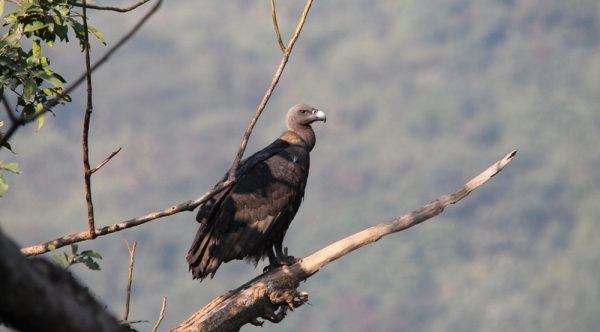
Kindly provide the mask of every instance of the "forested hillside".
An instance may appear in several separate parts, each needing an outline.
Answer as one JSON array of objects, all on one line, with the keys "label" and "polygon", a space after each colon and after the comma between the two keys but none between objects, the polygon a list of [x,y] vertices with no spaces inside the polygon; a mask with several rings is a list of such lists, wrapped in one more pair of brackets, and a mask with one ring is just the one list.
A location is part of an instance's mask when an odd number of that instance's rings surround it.
[{"label": "forested hillside", "polygon": [[[310,304],[293,312],[279,325],[267,323],[260,331],[594,331],[600,330],[600,72],[600,3],[596,0],[509,0],[345,1],[316,1],[275,94],[252,136],[248,154],[268,144],[283,131],[285,110],[297,102],[308,102],[327,112],[327,124],[316,124],[317,144],[311,155],[311,173],[304,202],[284,242],[294,256],[304,256],[344,236],[402,214],[460,187],[465,181],[513,149],[520,151],[510,166],[480,190],[438,217],[413,229],[388,237],[325,268],[299,288],[310,293]],[[267,1],[168,1],[139,34],[94,75],[94,110],[90,135],[91,155],[94,165],[120,146],[121,153],[94,176],[93,189],[98,224],[107,225],[195,198],[207,191],[230,166],[244,131],[281,58]],[[163,295],[170,299],[163,328],[177,324],[212,299],[263,271],[240,261],[223,265],[213,280],[192,281],[184,259],[197,227],[193,213],[183,213],[79,245],[103,254],[99,273],[76,267],[74,272],[114,311],[121,315],[129,256],[122,239],[138,240],[130,319],[156,320]],[[0,159],[20,162],[22,174],[10,176],[11,189],[0,200],[0,226],[23,247],[87,229],[81,160],[81,124],[85,103],[82,88],[72,94],[74,102],[56,109],[39,132],[32,126],[23,129],[10,141],[17,155],[1,149]],[[141,13],[125,16],[95,11],[92,24],[104,33],[110,47]],[[47,55],[70,81],[85,68],[76,44],[67,49],[56,46]],[[304,3],[278,2],[279,19],[284,36],[290,37]],[[91,46],[96,58],[107,48],[98,43]],[[150,330],[153,323],[140,323],[139,330]]]}]

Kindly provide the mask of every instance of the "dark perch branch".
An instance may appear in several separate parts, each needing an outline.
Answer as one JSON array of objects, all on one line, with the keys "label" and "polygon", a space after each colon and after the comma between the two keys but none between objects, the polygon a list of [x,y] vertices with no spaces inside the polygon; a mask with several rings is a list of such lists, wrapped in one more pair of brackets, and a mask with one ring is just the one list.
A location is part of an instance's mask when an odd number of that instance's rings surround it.
[{"label": "dark perch branch", "polygon": [[82,7],[86,6],[87,8],[92,9],[99,10],[103,10],[119,12],[123,13],[124,12],[129,12],[150,1],[151,0],[143,0],[126,7],[122,8],[118,7],[108,6],[103,6],[90,4],[86,4],[84,0],[83,3],[72,2],[72,6]]},{"label": "dark perch branch", "polygon": [[83,160],[84,170],[84,188],[88,217],[88,230],[93,239],[95,236],[94,232],[95,228],[94,214],[91,187],[91,176],[92,174],[89,159],[89,129],[92,111],[93,111],[92,94],[92,81],[91,76],[90,53],[89,34],[87,20],[87,11],[86,0],[83,0],[83,16],[82,16],[84,31],[84,53],[86,73],[86,108],[84,117],[82,139]]},{"label": "dark perch branch", "polygon": [[227,179],[234,182],[238,167],[247,145],[249,138],[258,119],[264,110],[275,88],[279,81],[294,46],[300,34],[313,1],[314,0],[308,0],[295,32],[289,43],[283,55],[283,57],[277,70],[259,106],[250,122],[244,135],[237,154],[234,160]]},{"label": "dark perch branch", "polygon": [[[101,228],[95,229],[94,234],[95,237],[109,234],[146,223],[146,222],[185,211],[191,211],[209,199],[215,194],[231,186],[234,182],[230,181],[225,181],[220,185],[207,192],[195,200],[177,204],[162,210],[152,212],[146,215],[128,220],[115,224]],[[93,239],[88,230],[81,232],[68,235],[40,244],[28,247],[22,248],[21,251],[23,255],[29,256],[42,254],[49,251],[51,247],[58,248],[75,243]]]},{"label": "dark perch branch", "polygon": [[[40,116],[51,110],[55,106],[67,95],[81,84],[86,79],[87,71],[84,73],[61,93],[56,97],[48,101],[40,111],[28,116],[22,117],[18,117],[17,121],[13,121],[5,134],[0,140],[0,146],[3,146],[12,136],[18,129],[19,127],[35,120]],[[125,35],[106,53],[91,67],[91,72],[93,72],[107,61],[111,55],[129,40],[141,27],[157,10],[160,6],[163,0],[158,0],[154,6],[147,12],[129,32]]]},{"label": "dark perch branch", "polygon": [[17,246],[0,231],[0,273],[2,280],[0,287],[0,321],[18,330],[27,331],[42,331],[50,329],[57,331],[128,331],[109,313],[105,310],[105,306],[101,304],[67,271],[62,269],[42,258],[27,259],[21,255]]},{"label": "dark perch branch", "polygon": [[408,229],[440,214],[448,205],[456,203],[467,196],[474,190],[483,185],[510,163],[517,152],[513,151],[451,194],[446,195],[412,212],[369,228],[340,240],[316,252],[291,266],[279,268],[262,275],[250,281],[242,286],[215,299],[189,318],[171,330],[179,332],[204,331],[238,331],[245,323],[262,324],[257,318],[261,318],[276,322],[282,321],[288,308],[293,309],[305,303],[308,299],[307,293],[296,291],[299,282],[308,278],[330,263],[361,247],[375,242],[387,235]]}]

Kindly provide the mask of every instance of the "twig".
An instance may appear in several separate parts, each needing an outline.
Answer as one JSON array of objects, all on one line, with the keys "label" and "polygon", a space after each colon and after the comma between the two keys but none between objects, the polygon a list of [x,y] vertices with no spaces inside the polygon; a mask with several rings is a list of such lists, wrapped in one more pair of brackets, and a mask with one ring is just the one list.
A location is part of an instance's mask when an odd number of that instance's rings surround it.
[{"label": "twig", "polygon": [[115,151],[114,151],[105,159],[98,165],[92,169],[90,171],[91,174],[95,173],[97,171],[110,161],[113,157],[121,151],[122,147],[119,147],[119,149]]},{"label": "twig", "polygon": [[157,321],[152,330],[152,332],[157,332],[159,327],[161,323],[164,318],[164,314],[166,309],[167,302],[167,298],[165,297],[163,297],[162,302],[162,306],[160,312],[158,321]]},{"label": "twig", "polygon": [[[180,212],[192,210],[209,199],[216,194],[229,187],[235,182],[231,181],[225,181],[196,199],[174,205],[165,209],[149,213],[143,216],[131,219],[112,225],[97,229],[93,232],[95,236],[101,236],[117,232],[122,230],[140,225],[152,220],[175,214]],[[24,256],[30,256],[42,254],[49,251],[51,247],[57,249],[67,245],[93,239],[88,231],[85,231],[68,235],[40,244],[20,249]]]},{"label": "twig", "polygon": [[269,86],[259,106],[250,122],[244,135],[237,154],[234,160],[227,178],[231,181],[234,181],[236,177],[238,167],[247,145],[249,138],[258,119],[264,110],[272,94],[274,89],[278,83],[294,46],[299,36],[313,1],[314,0],[308,0],[295,32],[284,52],[283,57]]},{"label": "twig", "polygon": [[277,38],[281,51],[285,53],[286,49],[282,39],[278,24],[276,15],[275,0],[270,0],[271,7],[271,11],[274,27],[276,34]]},{"label": "twig", "polygon": [[[19,117],[17,121],[12,122],[8,130],[0,140],[0,146],[7,142],[18,129],[21,126],[33,121],[50,110],[55,106],[66,96],[77,87],[86,79],[87,73],[84,73],[61,93],[57,96],[49,100],[40,111],[29,116]],[[155,13],[162,3],[162,0],[158,0],[154,6],[146,13],[130,31],[126,34],[91,67],[91,72],[93,72],[107,61],[111,55],[131,38],[151,16]]]},{"label": "twig", "polygon": [[448,205],[456,203],[467,196],[474,190],[483,185],[510,163],[516,155],[516,151],[512,151],[468,182],[463,187],[451,194],[443,196],[436,200],[412,212],[389,221],[384,222],[349,236],[321,249],[291,266],[277,268],[252,280],[236,289],[228,292],[216,298],[189,318],[170,331],[183,332],[211,330],[237,330],[247,323],[257,323],[260,317],[277,322],[282,318],[279,313],[273,312],[279,307],[289,308],[293,309],[305,303],[308,299],[308,293],[296,291],[300,281],[308,278],[330,263],[361,247],[375,242],[387,235],[408,229],[440,214]]},{"label": "twig", "polygon": [[[88,9],[103,10],[120,12],[122,13],[131,11],[146,3],[151,0],[143,0],[127,7],[122,8],[110,6],[103,6],[88,4],[86,5]],[[83,3],[73,2],[72,3],[73,6],[82,7],[85,5],[85,0]]]},{"label": "twig", "polygon": [[128,321],[131,293],[131,289],[133,277],[133,268],[134,264],[135,252],[137,245],[137,241],[134,241],[133,246],[130,246],[130,244],[126,239],[125,242],[130,256],[130,260],[128,272],[128,278],[126,292],[126,296],[124,312],[123,320]]},{"label": "twig", "polygon": [[91,186],[91,177],[92,173],[90,169],[89,154],[89,130],[91,115],[93,110],[92,95],[92,83],[90,65],[90,51],[89,34],[87,20],[87,11],[86,0],[83,0],[83,18],[82,16],[84,32],[84,51],[86,74],[86,93],[87,101],[83,125],[82,144],[83,154],[84,176],[84,185],[85,197],[88,215],[88,228],[90,235],[94,238],[95,225]]}]

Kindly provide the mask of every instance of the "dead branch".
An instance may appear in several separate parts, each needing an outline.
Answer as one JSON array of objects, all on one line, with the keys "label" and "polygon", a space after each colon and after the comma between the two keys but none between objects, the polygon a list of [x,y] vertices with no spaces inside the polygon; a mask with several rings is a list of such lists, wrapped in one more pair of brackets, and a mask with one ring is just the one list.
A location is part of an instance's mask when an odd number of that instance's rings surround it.
[{"label": "dead branch", "polygon": [[387,235],[408,229],[440,214],[448,205],[456,203],[467,196],[474,190],[483,185],[510,163],[516,154],[516,151],[512,151],[452,194],[446,195],[412,212],[369,228],[340,240],[316,252],[291,266],[278,268],[256,278],[236,289],[220,296],[212,301],[189,318],[171,330],[179,332],[206,331],[237,331],[244,325],[248,323],[261,325],[257,318],[262,318],[274,322],[279,322],[284,318],[288,308],[292,310],[304,304],[308,299],[307,293],[297,291],[299,282],[308,278],[330,263],[361,247],[375,242]]},{"label": "dead branch", "polygon": [[280,47],[281,51],[285,53],[286,49],[286,48],[282,40],[281,34],[279,28],[276,15],[275,0],[270,0],[271,7],[271,11],[273,23],[277,38],[278,43]]},{"label": "dead branch", "polygon": [[17,246],[0,231],[0,274],[2,281],[0,285],[0,321],[12,327],[22,331],[42,331],[50,329],[57,331],[127,331],[91,294],[67,271],[62,269],[42,258],[27,259],[21,255]]},{"label": "dead branch", "polygon": [[131,294],[131,290],[133,277],[133,270],[135,255],[135,251],[137,247],[137,241],[134,241],[132,247],[126,239],[125,241],[130,257],[130,261],[128,271],[128,275],[126,293],[126,298],[125,303],[123,320],[127,321],[129,316],[129,310]]},{"label": "dead branch", "polygon": [[[174,205],[162,210],[152,212],[143,216],[123,221],[119,223],[95,229],[94,234],[95,237],[109,234],[146,223],[146,222],[185,211],[191,211],[217,193],[231,186],[235,182],[231,181],[226,181],[217,186],[196,199]],[[52,247],[56,249],[67,245],[93,239],[89,231],[85,231],[68,235],[40,244],[28,247],[22,248],[21,251],[23,255],[29,256],[42,254],[49,251]]]},{"label": "dead branch", "polygon": [[106,164],[117,154],[122,150],[122,147],[120,147],[115,151],[114,151],[105,159],[98,165],[89,171],[93,174],[101,168]]},{"label": "dead branch", "polygon": [[163,297],[162,300],[162,304],[158,319],[152,330],[152,332],[154,332],[158,331],[158,329],[161,323],[164,318],[164,314],[166,309],[167,303],[167,297]]}]

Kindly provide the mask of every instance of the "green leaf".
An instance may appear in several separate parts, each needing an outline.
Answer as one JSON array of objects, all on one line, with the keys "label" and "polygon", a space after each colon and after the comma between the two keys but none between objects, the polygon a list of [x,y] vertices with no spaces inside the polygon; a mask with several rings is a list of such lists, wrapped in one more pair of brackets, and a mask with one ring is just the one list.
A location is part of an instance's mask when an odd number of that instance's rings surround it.
[{"label": "green leaf", "polygon": [[86,250],[80,253],[81,256],[86,256],[95,258],[102,259],[102,257],[99,253],[92,250]]},{"label": "green leaf", "polygon": [[26,25],[23,31],[26,33],[29,32],[33,32],[44,28],[48,25],[41,21],[34,21],[31,23]]},{"label": "green leaf", "polygon": [[18,163],[14,163],[14,162],[12,163],[8,163],[4,164],[0,163],[0,168],[13,173],[18,174],[20,173],[20,171]]},{"label": "green leaf", "polygon": [[76,244],[72,244],[71,246],[71,250],[73,255],[77,255],[78,247],[78,245]]},{"label": "green leaf", "polygon": [[4,0],[0,0],[0,17],[2,16],[4,8],[5,1]]},{"label": "green leaf", "polygon": [[37,84],[36,84],[34,79],[30,77],[27,77],[23,83],[23,96],[26,101],[29,101],[31,97],[35,92],[37,88]]},{"label": "green leaf", "polygon": [[45,115],[43,114],[41,115],[37,118],[38,122],[38,126],[37,129],[39,130],[43,127],[45,120]]},{"label": "green leaf", "polygon": [[92,259],[88,257],[81,260],[90,270],[101,270],[101,269],[98,263],[92,260]]},{"label": "green leaf", "polygon": [[9,186],[6,180],[3,175],[0,175],[0,197],[2,197],[7,190],[8,190]]},{"label": "green leaf", "polygon": [[105,45],[107,44],[107,43],[103,36],[101,32],[91,26],[88,25],[88,30],[93,34]]},{"label": "green leaf", "polygon": [[34,59],[39,60],[42,56],[42,49],[38,40],[34,40],[32,43],[32,52]]}]

